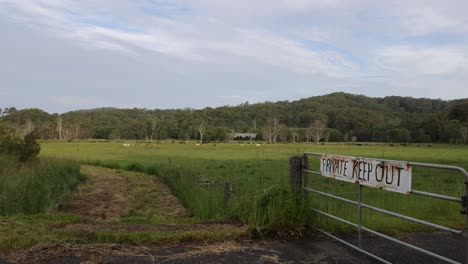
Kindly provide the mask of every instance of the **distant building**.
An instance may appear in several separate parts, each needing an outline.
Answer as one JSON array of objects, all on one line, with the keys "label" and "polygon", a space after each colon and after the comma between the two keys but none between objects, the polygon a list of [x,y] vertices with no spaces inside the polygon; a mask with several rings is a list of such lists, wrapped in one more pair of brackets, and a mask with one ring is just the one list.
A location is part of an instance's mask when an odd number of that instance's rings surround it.
[{"label": "distant building", "polygon": [[257,133],[235,133],[233,137],[234,140],[252,140],[256,139],[257,135]]}]

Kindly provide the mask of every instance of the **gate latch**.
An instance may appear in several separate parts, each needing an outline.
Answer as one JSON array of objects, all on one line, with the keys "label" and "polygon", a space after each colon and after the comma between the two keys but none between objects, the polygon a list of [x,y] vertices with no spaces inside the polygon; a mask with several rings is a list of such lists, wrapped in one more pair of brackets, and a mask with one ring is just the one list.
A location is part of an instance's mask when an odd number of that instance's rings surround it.
[{"label": "gate latch", "polygon": [[462,209],[461,209],[460,213],[464,215],[468,214],[467,213],[467,205],[468,203],[466,194],[465,196],[464,194],[461,198]]}]

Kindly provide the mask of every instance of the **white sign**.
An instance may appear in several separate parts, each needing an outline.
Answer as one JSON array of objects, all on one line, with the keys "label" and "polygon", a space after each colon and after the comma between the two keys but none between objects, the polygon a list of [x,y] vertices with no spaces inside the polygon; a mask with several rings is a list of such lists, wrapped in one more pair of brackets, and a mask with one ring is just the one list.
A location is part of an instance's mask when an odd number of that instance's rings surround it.
[{"label": "white sign", "polygon": [[320,171],[323,176],[332,178],[343,181],[352,182],[356,182],[362,185],[402,193],[409,193],[411,189],[412,170],[408,163],[399,161],[385,161],[374,159],[343,156],[329,155],[323,154],[325,155],[321,155],[320,164]]}]

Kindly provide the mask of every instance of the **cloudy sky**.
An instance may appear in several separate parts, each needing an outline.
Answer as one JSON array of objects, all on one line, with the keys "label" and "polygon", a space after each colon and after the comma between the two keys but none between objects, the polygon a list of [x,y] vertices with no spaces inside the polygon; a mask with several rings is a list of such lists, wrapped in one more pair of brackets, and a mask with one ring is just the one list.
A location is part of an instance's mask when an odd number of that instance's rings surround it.
[{"label": "cloudy sky", "polygon": [[468,1],[417,1],[263,0],[161,0],[74,0],[0,0],[0,106],[37,107],[53,112],[108,106],[120,107],[173,108],[234,105],[247,101],[251,102],[291,100],[339,91],[375,96],[396,95],[450,99],[468,97]]}]

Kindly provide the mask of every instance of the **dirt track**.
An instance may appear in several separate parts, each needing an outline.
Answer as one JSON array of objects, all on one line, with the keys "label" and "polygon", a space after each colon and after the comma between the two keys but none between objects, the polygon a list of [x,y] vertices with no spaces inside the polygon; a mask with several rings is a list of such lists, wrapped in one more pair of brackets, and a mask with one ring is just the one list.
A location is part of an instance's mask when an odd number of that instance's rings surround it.
[{"label": "dirt track", "polygon": [[112,220],[120,218],[127,208],[128,196],[128,180],[123,176],[112,173],[106,173],[106,170],[97,170],[89,166],[82,166],[81,172],[92,177],[91,178],[90,183],[79,187],[78,193],[73,198],[70,202],[61,205],[61,211],[80,215],[83,219],[98,220]]}]

